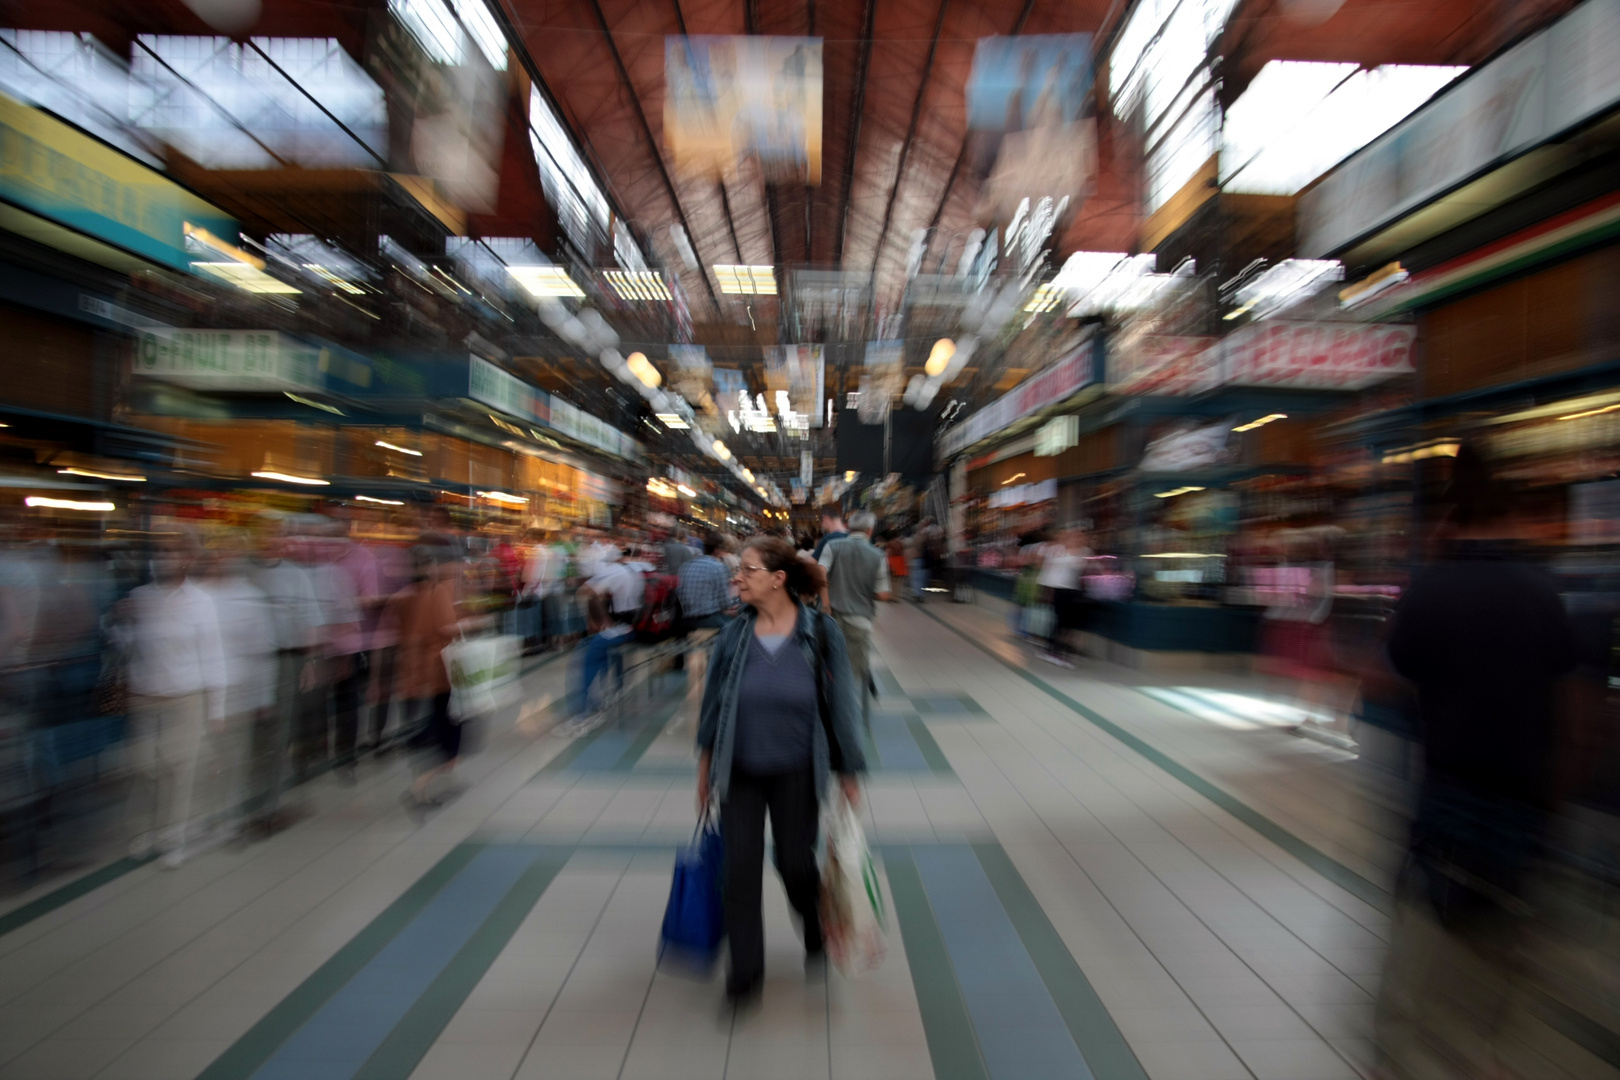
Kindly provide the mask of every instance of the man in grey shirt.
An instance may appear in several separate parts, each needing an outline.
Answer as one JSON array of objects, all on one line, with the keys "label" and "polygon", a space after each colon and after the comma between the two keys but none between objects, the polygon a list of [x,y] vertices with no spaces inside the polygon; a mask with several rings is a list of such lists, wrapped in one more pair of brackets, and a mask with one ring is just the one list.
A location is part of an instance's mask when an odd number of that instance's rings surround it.
[{"label": "man in grey shirt", "polygon": [[689,543],[685,529],[677,529],[669,534],[662,546],[663,570],[666,574],[679,574],[682,568],[697,555]]},{"label": "man in grey shirt", "polygon": [[860,510],[849,517],[850,536],[828,542],[820,557],[820,564],[827,571],[822,603],[832,614],[845,636],[851,670],[857,684],[861,689],[862,715],[869,727],[871,686],[870,663],[871,634],[877,601],[889,601],[891,588],[886,557],[870,542],[876,519],[872,513]]}]

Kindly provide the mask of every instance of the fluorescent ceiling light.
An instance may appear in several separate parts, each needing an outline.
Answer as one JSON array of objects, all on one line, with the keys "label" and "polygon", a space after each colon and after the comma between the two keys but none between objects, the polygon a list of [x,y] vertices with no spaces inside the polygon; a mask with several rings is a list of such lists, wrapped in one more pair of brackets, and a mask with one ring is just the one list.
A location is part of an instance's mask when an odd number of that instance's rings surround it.
[{"label": "fluorescent ceiling light", "polygon": [[100,501],[78,501],[32,496],[25,499],[25,505],[31,508],[54,509],[104,513],[113,511],[117,508],[112,502]]},{"label": "fluorescent ceiling light", "polygon": [[508,505],[525,505],[529,502],[528,498],[495,491],[481,491],[476,493],[482,498],[495,502]]},{"label": "fluorescent ceiling light", "polygon": [[1146,558],[1185,559],[1208,558],[1227,558],[1225,554],[1207,553],[1177,552],[1158,553],[1146,554],[1141,557]]},{"label": "fluorescent ceiling light", "polygon": [[1039,286],[1023,310],[1030,313],[1044,313],[1055,309],[1063,296],[1062,290],[1049,283]]},{"label": "fluorescent ceiling light", "polygon": [[146,476],[127,474],[106,473],[71,467],[58,469],[58,473],[62,474],[113,481],[140,483],[148,481]]},{"label": "fluorescent ceiling light", "polygon": [[1048,287],[1069,302],[1068,316],[1073,317],[1096,314],[1137,312],[1149,307],[1165,292],[1185,284],[1197,272],[1193,260],[1186,260],[1169,274],[1155,273],[1157,258],[1153,253],[1131,256],[1125,253],[1083,251],[1072,253]]},{"label": "fluorescent ceiling light", "polygon": [[365,290],[342,278],[321,265],[313,263],[303,263],[304,269],[308,270],[320,277],[335,287],[352,295],[363,295]]},{"label": "fluorescent ceiling light", "polygon": [[380,505],[395,506],[403,506],[405,502],[398,500],[393,500],[377,498],[364,495],[356,495],[354,501]]},{"label": "fluorescent ceiling light", "polygon": [[389,0],[389,10],[411,33],[432,58],[449,65],[460,66],[466,63],[466,43],[469,37],[495,69],[505,71],[507,66],[507,45],[505,37],[481,0],[458,4],[452,9],[442,0]]},{"label": "fluorescent ceiling light", "polygon": [[718,264],[713,267],[716,280],[723,294],[738,295],[776,295],[778,290],[774,274],[774,267],[766,265],[746,265]]},{"label": "fluorescent ceiling light", "polygon": [[1287,259],[1278,263],[1239,287],[1236,294],[1239,306],[1223,318],[1229,321],[1251,311],[1256,319],[1267,317],[1315,294],[1325,283],[1343,281],[1344,265],[1336,260]]},{"label": "fluorescent ceiling light", "polygon": [[1287,414],[1274,413],[1267,415],[1245,424],[1232,428],[1233,432],[1241,433],[1256,429],[1276,421],[1287,418]]},{"label": "fluorescent ceiling light", "polygon": [[585,294],[572,280],[563,268],[554,266],[507,266],[507,272],[535,297],[564,297],[583,298]]},{"label": "fluorescent ceiling light", "polygon": [[1432,65],[1385,65],[1365,72],[1353,64],[1272,60],[1264,65],[1245,91],[1226,112],[1220,153],[1222,186],[1229,191],[1257,194],[1294,195],[1329,169],[1394,126],[1468,68]]},{"label": "fluorescent ceiling light", "polygon": [[669,412],[655,414],[656,418],[668,428],[675,430],[685,430],[691,426],[677,413]]},{"label": "fluorescent ceiling light", "polygon": [[1579,419],[1620,410],[1620,404],[1613,404],[1609,405],[1559,416],[1558,420],[1563,421]]},{"label": "fluorescent ceiling light", "polygon": [[1407,280],[1410,275],[1398,262],[1391,262],[1364,278],[1341,289],[1338,294],[1342,307],[1349,308],[1364,303],[1380,293]]},{"label": "fluorescent ceiling light", "polygon": [[697,493],[691,488],[683,484],[678,484],[677,489],[680,493],[688,497],[696,497]]},{"label": "fluorescent ceiling light", "polygon": [[323,479],[265,470],[267,471],[255,471],[250,474],[254,477],[308,486],[330,486],[330,481]]},{"label": "fluorescent ceiling light", "polygon": [[285,396],[294,402],[339,416],[345,415],[341,410],[333,406],[289,392],[284,391]]},{"label": "fluorescent ceiling light", "polygon": [[263,260],[220,238],[215,236],[206,229],[183,222],[183,236],[202,246],[225,256],[232,261],[263,270],[266,264]]},{"label": "fluorescent ceiling light", "polygon": [[604,272],[604,278],[619,296],[625,300],[654,301],[670,301],[672,296],[660,273],[653,271],[633,271],[612,270]]},{"label": "fluorescent ceiling light", "polygon": [[1381,464],[1406,464],[1438,457],[1456,457],[1460,450],[1460,442],[1456,440],[1440,440],[1401,451],[1393,451],[1384,455],[1381,459]]},{"label": "fluorescent ceiling light", "polygon": [[[1169,498],[1191,493],[1206,490],[1201,486],[1189,486],[1191,485],[1155,494],[1155,498]],[[1160,556],[1163,557],[1172,557],[1170,556]]]},{"label": "fluorescent ceiling light", "polygon": [[381,448],[416,457],[422,457],[424,452],[417,450],[408,448],[385,441],[379,440],[374,444]]},{"label": "fluorescent ceiling light", "polygon": [[268,274],[248,264],[234,261],[221,262],[192,262],[193,268],[250,293],[287,295],[300,294],[301,290]]}]

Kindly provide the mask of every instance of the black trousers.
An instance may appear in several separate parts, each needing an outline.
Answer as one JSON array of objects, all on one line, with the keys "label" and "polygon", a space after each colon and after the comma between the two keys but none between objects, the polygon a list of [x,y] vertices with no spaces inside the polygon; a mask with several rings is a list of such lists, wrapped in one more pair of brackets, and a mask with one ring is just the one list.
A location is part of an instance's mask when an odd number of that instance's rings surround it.
[{"label": "black trousers", "polygon": [[334,711],[335,763],[340,768],[354,766],[356,759],[356,744],[359,731],[360,715],[370,677],[370,671],[367,652],[358,652],[347,657],[347,673],[333,684],[332,694]]},{"label": "black trousers", "polygon": [[802,919],[806,953],[817,953],[824,947],[818,913],[820,875],[814,852],[818,828],[818,806],[813,767],[778,775],[756,775],[734,767],[721,815],[725,847],[724,906],[730,961],[726,990],[734,994],[748,991],[763,981],[764,957],[762,894],[765,816],[769,811],[777,865],[790,903]]}]

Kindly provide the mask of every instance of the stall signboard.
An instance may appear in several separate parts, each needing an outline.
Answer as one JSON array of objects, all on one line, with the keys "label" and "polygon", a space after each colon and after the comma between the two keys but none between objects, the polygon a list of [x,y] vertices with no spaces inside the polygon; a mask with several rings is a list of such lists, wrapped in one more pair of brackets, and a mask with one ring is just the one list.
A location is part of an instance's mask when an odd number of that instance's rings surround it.
[{"label": "stall signboard", "polygon": [[1034,456],[1057,456],[1078,444],[1079,417],[1072,415],[1053,418],[1041,427],[1036,434]]},{"label": "stall signboard", "polygon": [[1003,488],[991,494],[988,501],[989,507],[996,509],[1035,504],[1057,499],[1057,480],[1046,480],[1029,484],[1021,484]]},{"label": "stall signboard", "polygon": [[1198,394],[1224,386],[1265,386],[1296,389],[1359,390],[1411,370],[1415,328],[1409,325],[1263,320],[1241,328],[1222,339],[1192,336],[1123,334],[1114,342],[1107,361],[1110,390],[1119,394],[1181,396]]},{"label": "stall signboard", "polygon": [[468,396],[511,416],[528,421],[549,424],[551,416],[550,397],[543,391],[529,385],[495,364],[476,356],[470,356],[468,371]]},{"label": "stall signboard", "polygon": [[189,270],[192,258],[185,249],[184,226],[189,223],[222,237],[235,237],[237,224],[224,213],[148,167],[40,111],[0,93],[0,197],[53,221],[180,271]]},{"label": "stall signboard", "polygon": [[1184,396],[1196,394],[1215,388],[1221,381],[1219,342],[1215,338],[1201,336],[1136,333],[1125,331],[1112,342],[1107,361],[1107,381],[1114,392],[1121,394]]},{"label": "stall signboard", "polygon": [[1242,328],[1220,341],[1223,381],[1233,385],[1320,389],[1359,390],[1412,370],[1412,349],[1416,330],[1411,325],[1288,322],[1265,320]]},{"label": "stall signboard", "polygon": [[274,331],[186,329],[143,329],[138,334],[133,363],[134,374],[198,389],[231,392],[311,391],[323,389],[321,348]]},{"label": "stall signboard", "polygon": [[1521,41],[1462,78],[1329,173],[1299,199],[1300,250],[1305,257],[1319,258],[1335,253],[1487,169],[1510,160],[1613,107],[1620,99],[1620,0],[1588,0],[1555,23]]},{"label": "stall signboard", "polygon": [[948,458],[1009,426],[1018,420],[1042,408],[1059,403],[1094,382],[1095,369],[1092,342],[1088,340],[1056,363],[1024,381],[996,401],[971,415],[961,423],[946,431],[938,440],[938,450],[941,458]]},{"label": "stall signboard", "polygon": [[578,408],[561,398],[552,395],[550,402],[550,425],[558,432],[578,442],[629,460],[637,460],[641,455],[640,444],[599,418]]}]

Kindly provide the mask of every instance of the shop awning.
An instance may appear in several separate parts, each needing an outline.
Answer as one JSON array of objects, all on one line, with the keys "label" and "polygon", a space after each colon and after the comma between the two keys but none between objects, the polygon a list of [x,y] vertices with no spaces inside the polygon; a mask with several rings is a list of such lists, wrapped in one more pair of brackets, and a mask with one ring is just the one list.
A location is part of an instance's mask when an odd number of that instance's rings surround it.
[{"label": "shop awning", "polygon": [[59,445],[65,448],[102,457],[157,463],[168,462],[177,450],[200,445],[172,436],[135,427],[69,415],[18,408],[0,404],[0,419],[7,427],[0,434],[23,440]]}]

